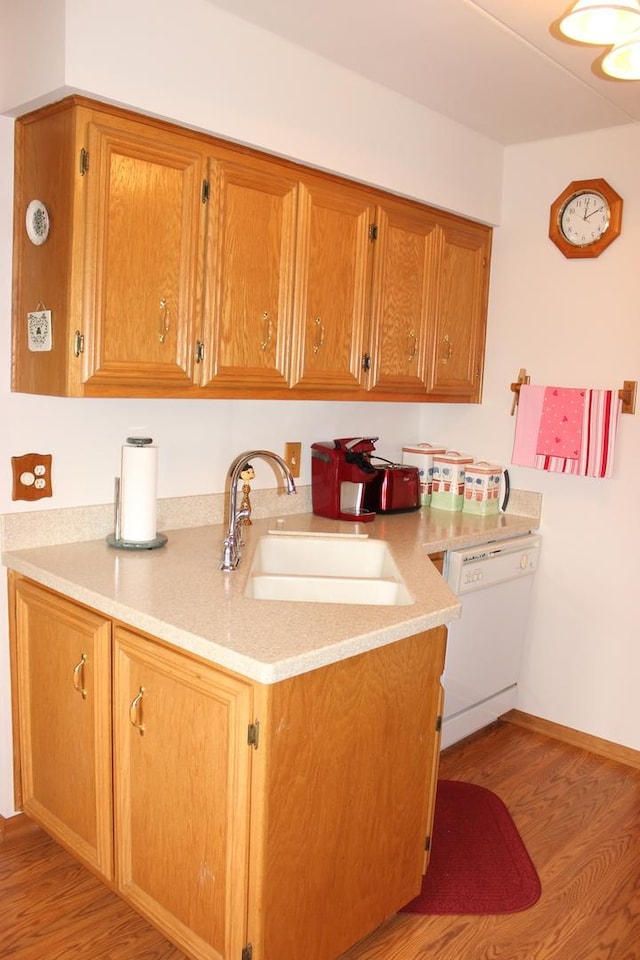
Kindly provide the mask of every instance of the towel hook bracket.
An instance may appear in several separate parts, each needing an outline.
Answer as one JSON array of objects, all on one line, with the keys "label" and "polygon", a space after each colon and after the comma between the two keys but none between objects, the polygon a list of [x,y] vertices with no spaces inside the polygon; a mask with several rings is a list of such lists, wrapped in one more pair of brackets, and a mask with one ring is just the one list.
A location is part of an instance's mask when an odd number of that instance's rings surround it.
[{"label": "towel hook bracket", "polygon": [[628,414],[635,414],[636,408],[636,402],[638,381],[626,380],[623,383],[623,388],[618,391],[618,395],[622,402],[621,412]]},{"label": "towel hook bracket", "polygon": [[524,384],[529,384],[531,378],[527,373],[525,368],[520,368],[517,381],[511,383],[511,390],[514,395],[511,410],[511,416],[513,416],[519,401],[520,388]]},{"label": "towel hook bracket", "polygon": [[[634,415],[636,411],[636,406],[638,381],[630,380],[624,380],[622,389],[618,389],[618,397],[622,402],[621,413]],[[517,381],[511,383],[510,388],[514,395],[511,410],[511,415],[514,415],[519,399],[520,389],[523,384],[529,384],[531,378],[527,373],[525,368],[520,368]]]}]

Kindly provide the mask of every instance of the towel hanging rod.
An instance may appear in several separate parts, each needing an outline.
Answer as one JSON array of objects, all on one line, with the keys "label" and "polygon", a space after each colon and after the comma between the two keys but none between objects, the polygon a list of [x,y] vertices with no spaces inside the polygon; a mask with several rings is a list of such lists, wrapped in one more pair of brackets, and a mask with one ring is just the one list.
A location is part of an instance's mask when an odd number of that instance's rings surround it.
[{"label": "towel hanging rod", "polygon": [[[624,380],[622,388],[618,390],[618,396],[622,403],[621,412],[625,414],[635,414],[636,410],[636,404],[638,381],[630,380]],[[510,388],[514,395],[511,410],[511,415],[514,415],[518,403],[519,397],[520,389],[523,384],[529,384],[531,379],[527,373],[525,368],[520,368],[518,375],[518,380],[511,383]]]}]

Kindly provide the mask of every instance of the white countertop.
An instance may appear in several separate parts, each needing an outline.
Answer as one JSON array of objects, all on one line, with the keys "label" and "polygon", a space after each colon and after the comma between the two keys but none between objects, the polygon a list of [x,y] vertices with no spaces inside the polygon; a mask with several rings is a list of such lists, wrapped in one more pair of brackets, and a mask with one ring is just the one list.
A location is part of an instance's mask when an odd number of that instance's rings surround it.
[{"label": "white countertop", "polygon": [[177,647],[254,680],[269,684],[355,655],[445,623],[460,616],[460,604],[427,558],[427,554],[526,533],[538,526],[538,519],[507,514],[484,518],[425,508],[414,514],[378,515],[372,523],[356,524],[326,520],[310,514],[287,515],[277,524],[281,530],[335,533],[360,533],[386,540],[415,603],[407,606],[377,606],[257,600],[243,596],[256,540],[276,526],[276,518],[260,519],[244,529],[243,561],[234,572],[225,574],[218,569],[224,532],[222,524],[170,530],[166,546],[151,552],[113,549],[102,539],[3,552],[2,561],[7,567],[127,625],[143,630]]}]

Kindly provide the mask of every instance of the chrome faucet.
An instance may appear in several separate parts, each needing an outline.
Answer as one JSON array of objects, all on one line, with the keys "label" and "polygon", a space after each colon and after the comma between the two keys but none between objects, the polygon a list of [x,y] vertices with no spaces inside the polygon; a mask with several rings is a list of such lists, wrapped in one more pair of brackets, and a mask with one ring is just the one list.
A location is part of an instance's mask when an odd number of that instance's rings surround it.
[{"label": "chrome faucet", "polygon": [[250,515],[250,511],[245,509],[238,510],[237,504],[238,486],[240,475],[246,467],[249,461],[255,458],[259,458],[272,461],[280,467],[284,477],[288,494],[295,494],[296,490],[293,476],[288,465],[279,455],[267,450],[252,450],[241,454],[235,458],[228,471],[230,494],[229,521],[226,536],[223,543],[223,551],[220,567],[221,571],[230,572],[236,568],[240,560],[240,548],[242,544],[240,529],[241,521]]}]

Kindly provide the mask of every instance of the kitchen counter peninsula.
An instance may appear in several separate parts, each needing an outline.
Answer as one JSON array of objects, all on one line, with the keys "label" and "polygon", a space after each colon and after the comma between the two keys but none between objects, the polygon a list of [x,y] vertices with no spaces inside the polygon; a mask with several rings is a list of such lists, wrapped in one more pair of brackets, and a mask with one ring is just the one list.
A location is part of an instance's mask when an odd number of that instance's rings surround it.
[{"label": "kitchen counter peninsula", "polygon": [[[170,530],[166,547],[151,551],[114,549],[101,540],[6,551],[1,559],[8,568],[95,610],[250,679],[269,684],[294,676],[443,624],[459,616],[460,604],[426,556],[430,553],[523,534],[537,526],[537,519],[504,513],[488,518],[425,508],[415,513],[377,516],[374,522],[357,524],[328,520],[305,513],[257,520],[242,529],[245,542],[241,563],[233,573],[222,573],[218,568],[224,531],[223,524]],[[390,606],[256,600],[245,596],[252,555],[259,538],[274,528],[281,533],[356,534],[386,540],[414,602],[410,605]]]},{"label": "kitchen counter peninsula", "polygon": [[[231,575],[219,571],[223,525],[169,529],[167,545],[155,551],[115,550],[100,540],[7,550],[2,559],[8,566],[16,804],[194,960],[333,960],[416,897],[429,859],[439,756],[447,622],[459,615],[459,604],[427,555],[447,548],[500,539],[533,529],[538,521],[504,514],[488,519],[424,510],[414,514],[383,516],[360,526],[299,514],[257,520],[247,529],[241,564]],[[252,600],[244,595],[256,542],[271,529],[315,535],[352,533],[386,541],[413,601],[398,607]]]}]

